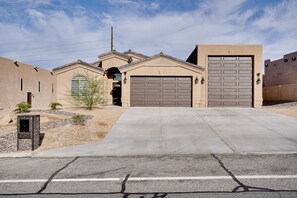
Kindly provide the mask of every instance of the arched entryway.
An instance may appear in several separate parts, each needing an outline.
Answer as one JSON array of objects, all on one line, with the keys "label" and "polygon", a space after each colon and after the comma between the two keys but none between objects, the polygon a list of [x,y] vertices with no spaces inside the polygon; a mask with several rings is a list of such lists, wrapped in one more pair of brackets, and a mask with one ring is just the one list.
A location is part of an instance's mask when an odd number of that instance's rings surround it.
[{"label": "arched entryway", "polygon": [[113,99],[113,104],[121,106],[121,78],[122,76],[118,68],[114,67],[107,69],[107,75],[108,79],[112,79],[112,90],[111,94]]}]

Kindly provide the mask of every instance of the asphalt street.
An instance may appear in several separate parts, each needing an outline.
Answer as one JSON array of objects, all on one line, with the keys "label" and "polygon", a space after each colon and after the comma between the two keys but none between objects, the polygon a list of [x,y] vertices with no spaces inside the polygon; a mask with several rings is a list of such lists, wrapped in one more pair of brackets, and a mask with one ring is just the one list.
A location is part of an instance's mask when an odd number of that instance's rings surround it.
[{"label": "asphalt street", "polygon": [[265,154],[260,155],[246,154],[201,154],[195,155],[141,156],[117,157],[83,157],[61,158],[0,158],[0,197],[61,197],[65,196],[76,197],[297,197],[297,154]]}]

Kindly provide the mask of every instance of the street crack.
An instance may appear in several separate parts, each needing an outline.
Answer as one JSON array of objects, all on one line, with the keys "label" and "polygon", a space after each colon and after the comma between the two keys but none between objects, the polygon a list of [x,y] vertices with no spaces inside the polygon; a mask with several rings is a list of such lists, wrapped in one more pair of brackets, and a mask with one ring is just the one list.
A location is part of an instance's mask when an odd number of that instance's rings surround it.
[{"label": "street crack", "polygon": [[50,177],[44,184],[40,190],[36,192],[38,193],[35,194],[40,194],[46,189],[48,185],[57,174],[66,168],[72,163],[78,159],[80,157],[77,157],[75,158],[66,164],[65,166],[58,170],[53,173]]},{"label": "street crack", "polygon": [[130,173],[129,175],[128,173],[123,181],[121,186],[122,188],[120,192],[120,193],[124,193],[126,189],[126,183],[129,177],[130,177]]},{"label": "street crack", "polygon": [[243,188],[244,191],[249,191],[249,188],[237,179],[235,175],[226,167],[219,157],[214,154],[211,154],[211,156],[217,160],[222,168],[229,174],[229,176],[233,177],[232,178],[239,186],[232,190],[232,192],[236,192],[239,188]]},{"label": "street crack", "polygon": [[[232,191],[232,193],[241,192],[247,192],[253,190],[261,191],[272,192],[276,192],[275,190],[267,188],[265,188],[250,186],[246,185],[236,178],[236,176],[227,168],[219,157],[214,154],[211,154],[211,156],[217,160],[222,168],[226,171],[239,186],[235,187]],[[243,191],[239,191],[242,187]]]}]

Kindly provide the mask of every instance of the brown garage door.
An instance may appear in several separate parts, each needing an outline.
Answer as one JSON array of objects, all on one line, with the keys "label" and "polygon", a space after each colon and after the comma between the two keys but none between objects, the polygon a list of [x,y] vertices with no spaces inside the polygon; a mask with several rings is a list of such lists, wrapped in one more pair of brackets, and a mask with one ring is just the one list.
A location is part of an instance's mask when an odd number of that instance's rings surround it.
[{"label": "brown garage door", "polygon": [[252,57],[208,57],[208,107],[223,106],[243,106],[252,107]]},{"label": "brown garage door", "polygon": [[146,77],[133,76],[131,79],[131,106],[164,106],[164,107],[168,106],[183,107],[191,107],[192,83],[191,77],[150,77],[146,76]]}]

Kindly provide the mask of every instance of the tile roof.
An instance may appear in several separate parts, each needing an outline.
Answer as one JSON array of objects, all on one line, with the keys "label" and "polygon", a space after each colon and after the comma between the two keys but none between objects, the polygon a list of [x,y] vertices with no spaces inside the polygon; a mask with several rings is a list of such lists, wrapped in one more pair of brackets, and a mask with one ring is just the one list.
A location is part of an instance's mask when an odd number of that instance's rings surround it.
[{"label": "tile roof", "polygon": [[145,58],[149,58],[149,56],[143,54],[133,51],[130,49],[127,51],[123,52],[123,54],[133,54],[137,56],[139,56],[145,59]]},{"label": "tile roof", "polygon": [[94,69],[96,69],[103,72],[103,69],[99,67],[96,67],[79,59],[78,60],[64,65],[54,68],[53,71],[55,71],[66,68],[67,67],[69,67],[76,64],[80,64],[91,68]]},{"label": "tile roof", "polygon": [[114,50],[112,51],[111,51],[98,55],[98,58],[101,58],[105,56],[113,54],[116,55],[120,56],[124,58],[129,59],[129,56],[125,54],[118,52]]}]

